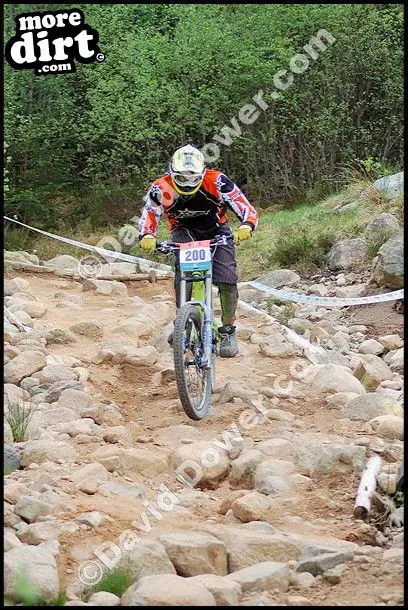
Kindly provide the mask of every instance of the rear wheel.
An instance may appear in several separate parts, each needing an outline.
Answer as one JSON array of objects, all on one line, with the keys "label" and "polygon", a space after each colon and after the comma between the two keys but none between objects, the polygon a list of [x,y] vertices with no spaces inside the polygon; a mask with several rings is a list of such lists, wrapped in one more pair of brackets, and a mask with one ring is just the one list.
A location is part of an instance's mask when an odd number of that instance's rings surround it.
[{"label": "rear wheel", "polygon": [[203,344],[201,330],[201,314],[195,305],[187,304],[179,310],[175,321],[173,341],[175,372],[180,399],[184,410],[189,417],[194,420],[200,420],[206,416],[209,409],[212,386],[212,370],[203,370],[200,366],[203,353]]}]

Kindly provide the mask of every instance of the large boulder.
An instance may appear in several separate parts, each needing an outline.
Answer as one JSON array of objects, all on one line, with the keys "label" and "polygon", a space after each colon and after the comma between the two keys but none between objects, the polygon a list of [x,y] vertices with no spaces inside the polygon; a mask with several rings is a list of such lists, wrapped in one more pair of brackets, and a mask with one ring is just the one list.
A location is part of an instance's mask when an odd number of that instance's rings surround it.
[{"label": "large boulder", "polygon": [[112,280],[104,280],[88,279],[83,283],[82,287],[83,291],[94,291],[97,293],[108,296],[117,296],[126,297],[128,293],[127,292],[127,287],[124,283]]},{"label": "large boulder", "polygon": [[397,231],[400,227],[399,223],[397,218],[391,214],[387,213],[382,213],[372,218],[366,227],[364,234],[367,239],[374,239],[378,236],[386,235],[390,236]]},{"label": "large boulder", "polygon": [[18,470],[20,466],[20,455],[16,449],[9,445],[4,444],[4,461],[3,466],[4,474],[8,474],[15,470]]},{"label": "large boulder", "polygon": [[249,529],[247,525],[232,526],[219,524],[213,525],[203,525],[200,529],[207,532],[221,540],[228,547],[229,565],[229,571],[234,572],[252,565],[266,561],[273,561],[285,563],[292,559],[298,559],[301,555],[304,547],[304,543],[295,539],[291,535],[276,533],[265,533],[264,529],[253,528]]},{"label": "large boulder", "polygon": [[284,563],[266,561],[239,570],[228,575],[226,579],[239,583],[242,589],[243,593],[247,593],[267,591],[272,589],[277,588],[283,591],[287,591],[289,584],[289,567]]},{"label": "large boulder", "polygon": [[229,460],[226,451],[213,445],[206,441],[199,441],[193,443],[181,446],[175,450],[170,459],[171,465],[175,470],[178,477],[194,486],[212,488],[216,487],[219,481],[226,477],[229,471]]},{"label": "large boulder", "polygon": [[297,285],[300,281],[300,277],[297,273],[292,270],[288,269],[278,269],[267,273],[258,278],[257,281],[271,287],[276,288],[280,288],[283,286],[293,286]]},{"label": "large boulder", "polygon": [[28,281],[22,278],[17,277],[12,279],[5,279],[3,287],[4,287],[4,296],[11,296],[18,292],[28,292],[30,289],[30,285]]},{"label": "large boulder", "polygon": [[45,602],[52,602],[58,597],[60,590],[60,585],[57,565],[54,554],[49,550],[40,546],[24,545],[13,548],[4,554],[4,595],[6,599],[17,601],[21,601],[16,590],[16,583],[21,582],[22,574],[25,574],[25,586],[30,588],[30,592]]},{"label": "large boulder", "polygon": [[333,475],[338,474],[345,474],[361,470],[365,460],[366,448],[362,446],[333,443],[323,443],[322,441],[313,439],[309,441],[305,440],[299,448],[296,457],[296,462],[297,470],[307,476],[317,476],[329,474]]},{"label": "large boulder", "polygon": [[376,390],[382,381],[393,379],[393,374],[389,366],[378,356],[371,354],[363,354],[359,356],[359,362],[353,372],[354,376],[360,381],[367,391],[372,391]]},{"label": "large boulder", "polygon": [[378,252],[372,273],[371,280],[378,284],[392,288],[402,288],[404,284],[403,230],[399,230],[389,239],[382,245]]},{"label": "large boulder", "polygon": [[47,306],[42,302],[31,300],[26,300],[21,298],[17,298],[11,302],[9,306],[8,306],[11,312],[17,314],[17,312],[21,310],[26,313],[32,318],[38,318],[43,316],[47,310]]},{"label": "large boulder", "polygon": [[372,187],[387,197],[393,199],[404,194],[404,172],[399,172],[399,173],[384,177],[376,180],[372,185]]},{"label": "large boulder", "polygon": [[16,261],[30,264],[39,265],[39,259],[36,255],[28,253],[24,251],[10,251],[4,250],[4,255],[5,261]]},{"label": "large boulder", "polygon": [[62,254],[63,255],[58,255],[51,259],[45,262],[46,266],[51,267],[57,269],[73,271],[78,271],[78,267],[79,263],[78,259],[70,255]]},{"label": "large boulder", "polygon": [[68,462],[73,462],[76,457],[76,450],[70,443],[54,441],[44,440],[34,440],[26,443],[24,447],[21,463],[22,467],[26,467],[32,463],[40,464],[47,461],[52,461],[56,462],[61,460]]},{"label": "large boulder", "polygon": [[331,248],[327,256],[327,263],[331,271],[351,269],[357,264],[363,263],[365,261],[367,253],[367,244],[365,240],[361,238],[353,238],[351,239],[346,239],[334,244]]},{"label": "large boulder", "polygon": [[4,383],[17,384],[25,377],[27,377],[40,370],[46,365],[46,358],[42,352],[34,350],[27,350],[14,358],[4,366]]},{"label": "large boulder", "polygon": [[363,385],[352,373],[347,367],[334,364],[317,365],[311,385],[311,389],[313,393],[318,394],[345,392],[350,392],[358,394],[366,393]]},{"label": "large boulder", "polygon": [[[370,424],[377,434],[381,436],[390,440],[404,440],[404,422],[403,418],[393,414],[391,415],[382,415],[374,418],[370,420]],[[402,415],[402,408],[401,413]]]},{"label": "large boulder", "polygon": [[[176,571],[163,545],[157,540],[133,540],[130,533],[129,541],[126,545],[128,549],[120,554],[119,562],[114,566],[119,570],[126,570],[134,582],[148,576],[156,576],[166,574],[175,575]],[[109,547],[109,543],[101,545],[101,550],[107,557],[111,557],[111,551]],[[96,555],[100,557],[99,550]]]},{"label": "large boulder", "polygon": [[139,580],[128,589],[121,598],[121,606],[215,606],[216,604],[214,597],[206,588],[190,581],[191,580],[175,575],[160,575],[158,576],[147,576]]},{"label": "large boulder", "polygon": [[379,416],[388,415],[392,415],[401,416],[402,412],[402,408],[398,401],[393,398],[379,394],[374,392],[370,392],[356,397],[349,401],[343,409],[343,417],[350,420],[357,420],[368,421]]},{"label": "large boulder", "polygon": [[188,578],[189,582],[202,586],[212,593],[218,606],[237,606],[242,594],[242,588],[238,582],[230,580],[226,577],[222,577],[214,574],[204,574]]},{"label": "large boulder", "polygon": [[225,545],[221,541],[207,533],[190,531],[185,532],[181,531],[177,531],[160,536],[160,541],[164,546],[178,574],[186,577],[201,574],[216,574],[222,576],[227,575],[227,550]]},{"label": "large boulder", "polygon": [[141,475],[147,477],[153,477],[167,470],[168,465],[166,456],[152,449],[124,448],[115,445],[107,447],[103,446],[92,454],[92,459],[97,461],[104,465],[108,470],[113,471],[118,470],[125,476],[136,477]]},{"label": "large boulder", "polygon": [[70,330],[77,334],[86,336],[91,339],[97,340],[103,337],[103,326],[96,320],[89,320],[85,321],[79,322],[71,326]]}]

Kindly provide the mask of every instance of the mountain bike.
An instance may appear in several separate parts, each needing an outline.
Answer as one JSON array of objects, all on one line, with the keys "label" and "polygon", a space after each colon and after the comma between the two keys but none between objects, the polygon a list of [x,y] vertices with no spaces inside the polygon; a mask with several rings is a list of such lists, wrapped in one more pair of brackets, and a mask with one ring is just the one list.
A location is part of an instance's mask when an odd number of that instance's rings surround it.
[{"label": "mountain bike", "polygon": [[[212,240],[194,241],[186,243],[158,242],[156,248],[157,252],[178,254],[180,269],[180,304],[174,324],[173,346],[175,373],[180,400],[184,410],[188,417],[194,420],[202,420],[208,413],[212,393],[215,388],[215,357],[218,352],[219,341],[218,324],[215,318],[212,305],[212,255],[217,245],[228,242],[229,236],[221,235]],[[191,300],[186,300],[187,283],[192,283],[192,293]]]}]

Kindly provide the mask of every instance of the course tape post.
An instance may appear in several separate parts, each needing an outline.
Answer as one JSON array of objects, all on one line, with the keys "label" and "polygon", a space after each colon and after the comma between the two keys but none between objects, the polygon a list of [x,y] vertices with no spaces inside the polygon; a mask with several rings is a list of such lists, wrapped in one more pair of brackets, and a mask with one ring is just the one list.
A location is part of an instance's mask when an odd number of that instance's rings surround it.
[{"label": "course tape post", "polygon": [[374,295],[362,297],[347,298],[311,296],[307,295],[293,293],[277,289],[267,286],[260,282],[256,281],[251,281],[244,283],[276,297],[280,299],[304,303],[313,303],[328,307],[340,307],[371,304],[376,303],[404,299],[404,290],[402,289],[379,295]]}]

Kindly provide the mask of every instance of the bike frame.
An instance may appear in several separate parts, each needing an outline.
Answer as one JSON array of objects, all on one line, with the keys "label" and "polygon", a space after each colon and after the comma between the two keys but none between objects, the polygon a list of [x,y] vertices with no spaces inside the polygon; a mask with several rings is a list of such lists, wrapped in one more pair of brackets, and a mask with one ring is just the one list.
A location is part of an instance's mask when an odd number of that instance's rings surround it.
[{"label": "bike frame", "polygon": [[192,282],[192,299],[188,302],[196,306],[201,310],[202,320],[202,333],[204,349],[201,361],[201,368],[206,369],[210,369],[212,365],[213,343],[212,336],[212,329],[218,338],[218,326],[214,316],[212,305],[212,265],[208,272],[196,271],[188,273],[180,272],[180,308],[186,304],[186,291],[187,283]]}]

